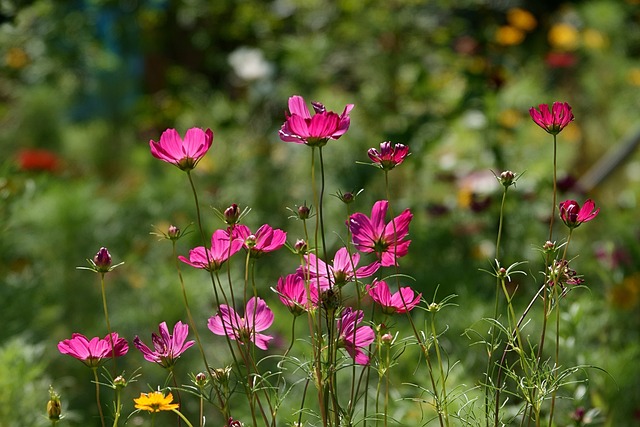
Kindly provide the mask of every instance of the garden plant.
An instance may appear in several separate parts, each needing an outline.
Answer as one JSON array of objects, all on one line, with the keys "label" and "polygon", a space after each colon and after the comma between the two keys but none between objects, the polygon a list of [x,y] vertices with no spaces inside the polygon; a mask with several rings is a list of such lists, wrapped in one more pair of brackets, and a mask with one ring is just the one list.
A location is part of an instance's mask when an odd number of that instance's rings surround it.
[{"label": "garden plant", "polygon": [[[131,338],[114,329],[109,302],[113,289],[107,285],[111,274],[130,265],[104,247],[81,268],[96,273],[102,298],[104,334],[92,338],[79,330],[69,338],[60,337],[58,352],[80,360],[90,371],[72,392],[95,394],[95,417],[101,427],[147,423],[151,425],[302,426],[357,426],[420,425],[459,426],[557,426],[558,411],[570,396],[565,390],[587,382],[585,373],[600,372],[595,360],[569,367],[563,359],[562,317],[577,289],[584,287],[584,278],[571,266],[577,249],[570,250],[573,235],[582,232],[600,211],[592,199],[581,201],[558,199],[557,144],[563,130],[575,119],[570,105],[561,101],[530,108],[530,118],[550,136],[549,161],[553,163],[551,198],[548,202],[548,232],[533,243],[539,254],[537,267],[526,261],[505,262],[503,228],[508,196],[529,176],[508,170],[492,172],[502,191],[494,249],[479,277],[492,277],[495,283],[492,315],[468,321],[469,348],[481,347],[484,360],[479,371],[469,373],[462,356],[450,351],[445,344],[449,316],[465,316],[465,307],[457,305],[456,294],[442,295],[437,283],[419,286],[431,292],[418,292],[412,272],[402,267],[405,259],[423,256],[411,248],[412,211],[395,198],[394,189],[395,172],[411,161],[410,146],[387,140],[354,157],[354,168],[374,167],[383,175],[382,187],[351,190],[328,188],[327,177],[333,172],[324,155],[337,144],[348,144],[353,103],[336,113],[319,102],[307,103],[300,95],[291,96],[279,135],[283,143],[295,144],[308,153],[307,175],[299,178],[307,194],[305,200],[291,200],[289,228],[285,231],[265,223],[252,230],[247,224],[262,223],[241,200],[225,208],[203,196],[195,172],[205,156],[216,156],[216,145],[232,142],[214,140],[214,131],[193,127],[183,134],[171,128],[149,143],[152,156],[170,165],[163,173],[181,173],[193,200],[192,220],[153,231],[165,245],[176,275],[169,281],[180,288],[184,317],[173,324],[158,318],[158,332],[140,330]],[[61,398],[53,385],[46,413],[53,426],[66,422]],[[279,257],[289,260],[292,267],[273,278],[261,277],[258,266]],[[193,309],[192,288],[209,282],[211,310]],[[167,374],[164,383],[147,383],[144,364],[155,364]],[[537,290],[527,305],[513,303],[527,281]],[[333,223],[326,212],[329,199],[342,203],[342,219]],[[179,369],[188,353],[197,354],[196,370]],[[121,368],[122,360],[135,358],[142,366],[130,373]],[[271,331],[275,320],[290,327],[288,336]],[[185,269],[201,270],[196,284],[184,275]],[[375,194],[372,206],[362,205],[362,192]],[[190,236],[201,243],[187,251],[182,242]],[[576,425],[583,425],[584,411],[572,414]],[[472,383],[462,382],[460,372],[474,379]],[[216,217],[218,228],[206,227]],[[134,387],[142,387],[142,393],[131,395]],[[145,309],[132,301],[131,309]]]}]

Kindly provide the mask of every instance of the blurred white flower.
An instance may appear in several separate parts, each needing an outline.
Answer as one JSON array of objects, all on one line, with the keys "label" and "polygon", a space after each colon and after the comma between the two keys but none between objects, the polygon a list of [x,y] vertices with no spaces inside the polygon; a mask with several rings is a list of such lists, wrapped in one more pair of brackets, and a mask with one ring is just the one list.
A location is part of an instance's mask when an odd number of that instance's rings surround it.
[{"label": "blurred white flower", "polygon": [[272,66],[269,62],[265,60],[262,50],[257,48],[245,47],[240,47],[230,54],[228,60],[236,75],[240,78],[246,81],[251,81],[266,78],[272,73]]}]

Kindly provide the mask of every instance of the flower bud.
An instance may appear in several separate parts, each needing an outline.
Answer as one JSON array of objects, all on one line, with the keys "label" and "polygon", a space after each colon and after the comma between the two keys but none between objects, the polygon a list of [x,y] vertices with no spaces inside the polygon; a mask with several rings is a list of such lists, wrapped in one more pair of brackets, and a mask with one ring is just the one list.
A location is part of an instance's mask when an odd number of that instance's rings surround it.
[{"label": "flower bud", "polygon": [[237,223],[240,217],[240,211],[237,204],[234,203],[224,211],[224,218],[225,222],[229,225],[233,225]]},{"label": "flower bud", "polygon": [[46,411],[47,409],[47,416],[49,420],[54,421],[60,420],[61,416],[61,406],[60,397],[58,393],[54,391],[51,385],[49,389],[50,398],[47,404]]},{"label": "flower bud", "polygon": [[244,242],[245,245],[250,249],[254,247],[255,247],[257,240],[256,236],[252,234],[248,236],[247,236]]},{"label": "flower bud", "polygon": [[170,225],[168,229],[168,231],[167,236],[168,236],[170,240],[176,240],[180,237],[181,233],[181,230],[177,227],[173,225]]},{"label": "flower bud", "polygon": [[297,214],[298,212],[298,218],[302,220],[305,220],[309,218],[310,214],[310,208],[305,204],[303,205],[298,207]]},{"label": "flower bud", "polygon": [[303,255],[307,253],[308,249],[308,247],[307,242],[303,239],[298,239],[295,244],[294,247],[295,251],[299,254]]},{"label": "flower bud", "polygon": [[101,247],[97,254],[93,257],[93,262],[97,271],[102,273],[110,271],[110,268],[112,263],[112,259],[110,254],[106,247]]},{"label": "flower bud", "polygon": [[316,101],[312,101],[311,103],[315,113],[318,114],[325,113],[326,111],[326,107],[321,103]]},{"label": "flower bud", "polygon": [[516,173],[508,170],[501,173],[499,178],[498,179],[501,184],[505,187],[507,188],[514,184],[515,183]]},{"label": "flower bud", "polygon": [[127,386],[127,382],[125,378],[121,375],[118,375],[113,381],[113,385],[118,388],[122,388]]},{"label": "flower bud", "polygon": [[195,377],[195,382],[196,386],[200,387],[204,387],[206,385],[207,381],[207,375],[203,372],[199,372]]},{"label": "flower bud", "polygon": [[380,337],[382,343],[388,345],[392,343],[393,341],[393,336],[392,334],[387,332]]}]

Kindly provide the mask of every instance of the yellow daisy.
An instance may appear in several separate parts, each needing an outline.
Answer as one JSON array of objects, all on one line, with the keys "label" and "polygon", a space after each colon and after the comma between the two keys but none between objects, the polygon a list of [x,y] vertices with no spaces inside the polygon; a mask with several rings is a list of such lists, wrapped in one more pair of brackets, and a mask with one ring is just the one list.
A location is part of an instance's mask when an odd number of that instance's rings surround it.
[{"label": "yellow daisy", "polygon": [[180,404],[172,404],[173,398],[172,393],[168,393],[166,397],[159,391],[148,393],[141,393],[140,398],[134,398],[135,405],[135,409],[146,410],[150,412],[171,411],[178,408]]}]

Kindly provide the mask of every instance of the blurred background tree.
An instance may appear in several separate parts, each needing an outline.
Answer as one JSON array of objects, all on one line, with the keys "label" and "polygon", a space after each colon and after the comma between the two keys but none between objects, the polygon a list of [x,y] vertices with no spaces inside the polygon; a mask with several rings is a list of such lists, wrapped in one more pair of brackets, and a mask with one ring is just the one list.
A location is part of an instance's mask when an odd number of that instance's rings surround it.
[{"label": "blurred background tree", "polygon": [[[307,153],[277,139],[289,95],[298,94],[338,111],[347,103],[355,103],[349,134],[326,150],[330,192],[365,189],[356,206],[361,210],[380,197],[381,176],[374,169],[354,164],[366,160],[366,149],[386,140],[410,145],[413,156],[392,177],[397,204],[415,211],[411,232],[413,254],[404,265],[425,295],[457,293],[459,304],[479,318],[491,312],[492,279],[477,272],[491,261],[500,193],[491,171],[526,171],[509,201],[505,243],[510,262],[527,259],[534,277],[540,267],[533,245],[541,245],[549,208],[551,180],[550,142],[527,117],[530,106],[561,100],[571,103],[577,120],[561,134],[559,153],[562,198],[594,198],[603,211],[587,232],[575,235],[585,249],[576,263],[591,292],[576,292],[565,325],[575,338],[570,360],[603,366],[612,376],[595,375],[587,391],[578,388],[559,421],[570,424],[572,410],[581,406],[601,411],[595,422],[618,426],[636,425],[640,416],[640,391],[638,387],[640,264],[638,212],[640,160],[633,149],[619,164],[599,163],[638,132],[636,117],[640,102],[640,3],[636,0],[541,1],[455,0],[340,0],[332,2],[317,0],[5,0],[0,2],[0,243],[1,353],[4,363],[20,363],[34,373],[0,386],[0,403],[20,392],[42,409],[48,400],[47,379],[63,385],[72,424],[86,425],[91,401],[72,392],[87,374],[55,351],[55,344],[75,331],[104,336],[97,278],[75,269],[104,245],[125,266],[109,277],[109,296],[116,328],[128,338],[183,317],[182,308],[172,303],[179,295],[167,248],[146,232],[173,223],[184,228],[194,217],[183,177],[150,157],[147,144],[167,128],[210,127],[215,133],[214,147],[196,171],[207,204],[220,209],[234,203],[253,208],[247,222],[291,228],[286,207],[302,204],[309,193],[300,178],[308,175]],[[295,260],[277,259],[269,266],[260,266],[266,288],[295,266]],[[471,325],[453,316],[446,344],[452,354],[470,343],[459,334]],[[3,416],[0,426],[33,425],[19,405]],[[205,314],[213,309],[205,287],[193,290]],[[327,208],[338,228],[343,209],[330,199]],[[463,364],[482,364],[481,355],[469,352]],[[535,290],[519,287],[523,305]],[[142,313],[131,308],[141,300],[147,309]],[[594,167],[612,170],[593,178]],[[209,228],[218,227],[214,215],[208,215]],[[194,235],[181,249],[199,243]],[[197,281],[199,276],[189,271],[187,280]]]}]

